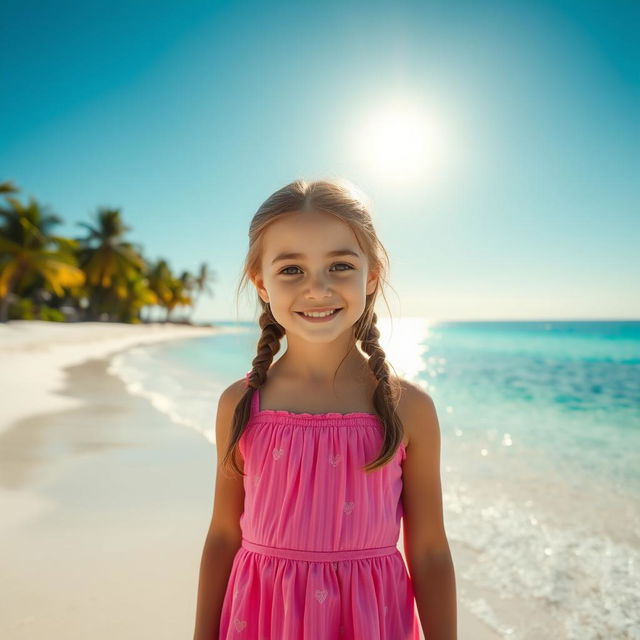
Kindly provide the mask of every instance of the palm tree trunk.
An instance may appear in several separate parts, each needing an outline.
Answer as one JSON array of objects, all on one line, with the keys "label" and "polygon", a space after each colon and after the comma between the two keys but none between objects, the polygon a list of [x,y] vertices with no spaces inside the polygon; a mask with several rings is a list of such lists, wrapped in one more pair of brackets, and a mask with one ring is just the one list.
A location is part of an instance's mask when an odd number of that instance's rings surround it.
[{"label": "palm tree trunk", "polygon": [[200,297],[200,294],[198,294],[193,301],[191,307],[191,311],[189,315],[189,320],[192,324],[193,322],[193,314],[194,316],[196,306]]}]

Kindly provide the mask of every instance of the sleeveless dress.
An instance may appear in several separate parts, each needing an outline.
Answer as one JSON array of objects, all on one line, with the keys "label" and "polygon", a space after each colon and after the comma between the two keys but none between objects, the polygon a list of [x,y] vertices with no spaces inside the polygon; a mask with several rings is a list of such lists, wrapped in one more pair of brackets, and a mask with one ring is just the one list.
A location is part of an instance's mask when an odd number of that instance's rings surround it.
[{"label": "sleeveless dress", "polygon": [[234,558],[221,610],[219,640],[419,640],[420,634],[412,582],[397,544],[402,513],[402,464],[407,454],[403,443],[387,466],[368,474],[360,467],[376,458],[382,443],[382,425],[377,415],[365,413],[298,414],[279,410],[260,410],[259,390],[253,392],[250,418],[238,444],[244,461],[245,508],[240,518],[242,542]]}]

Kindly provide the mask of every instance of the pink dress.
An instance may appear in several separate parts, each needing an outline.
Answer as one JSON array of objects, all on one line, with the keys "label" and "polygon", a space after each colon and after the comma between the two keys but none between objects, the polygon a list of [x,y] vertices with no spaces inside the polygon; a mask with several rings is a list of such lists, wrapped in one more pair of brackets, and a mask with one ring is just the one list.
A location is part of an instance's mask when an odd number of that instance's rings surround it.
[{"label": "pink dress", "polygon": [[245,508],[240,520],[243,543],[235,555],[222,607],[219,632],[219,640],[419,640],[420,634],[411,579],[397,544],[401,520],[402,463],[407,455],[403,443],[388,465],[367,475],[360,467],[376,457],[382,442],[382,424],[376,415],[365,413],[298,414],[279,410],[260,410],[259,389],[253,393],[250,421],[238,444],[244,461]]}]

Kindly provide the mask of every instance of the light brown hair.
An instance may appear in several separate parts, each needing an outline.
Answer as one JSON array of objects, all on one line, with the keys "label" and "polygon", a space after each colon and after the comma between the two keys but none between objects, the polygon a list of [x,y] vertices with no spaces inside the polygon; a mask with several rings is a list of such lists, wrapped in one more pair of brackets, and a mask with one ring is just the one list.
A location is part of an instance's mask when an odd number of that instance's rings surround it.
[{"label": "light brown hair", "polygon": [[[373,294],[367,296],[364,312],[354,326],[354,338],[361,341],[362,351],[369,355],[368,364],[378,382],[373,397],[374,408],[383,425],[383,444],[377,458],[362,468],[367,472],[380,468],[393,458],[403,439],[403,426],[396,411],[400,395],[400,386],[396,376],[392,377],[385,354],[379,343],[379,333],[374,305],[379,291],[386,301],[380,282],[386,282],[389,261],[387,252],[377,237],[365,197],[352,183],[342,179],[308,182],[300,178],[276,191],[263,202],[251,220],[249,231],[249,247],[243,268],[237,294],[261,271],[263,233],[267,226],[285,214],[323,211],[333,215],[350,226],[367,258],[369,271],[378,274],[378,284]],[[279,351],[285,331],[272,315],[269,304],[257,296],[261,309],[259,324],[262,331],[257,346],[257,354],[253,360],[246,391],[235,408],[230,441],[222,462],[225,467],[230,457],[232,467],[237,473],[244,475],[238,465],[236,457],[237,446],[249,420],[253,393],[266,382],[268,370],[275,354]]]}]

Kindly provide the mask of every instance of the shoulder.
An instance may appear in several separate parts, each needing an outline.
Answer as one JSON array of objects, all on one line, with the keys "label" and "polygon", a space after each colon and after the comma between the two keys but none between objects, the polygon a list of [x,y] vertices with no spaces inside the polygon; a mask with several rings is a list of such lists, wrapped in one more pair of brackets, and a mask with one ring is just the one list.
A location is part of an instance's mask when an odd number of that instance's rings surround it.
[{"label": "shoulder", "polygon": [[243,396],[247,389],[245,377],[235,381],[225,388],[221,394],[218,403],[218,410],[217,431],[216,438],[217,442],[227,442],[231,428],[233,417],[236,407]]},{"label": "shoulder", "polygon": [[220,404],[232,405],[234,408],[247,390],[247,385],[244,377],[233,382],[227,387],[225,388],[220,397]]},{"label": "shoulder", "polygon": [[409,444],[418,440],[424,441],[429,440],[433,441],[439,439],[439,426],[435,404],[431,396],[420,385],[402,378],[396,377],[401,389],[401,395],[398,407],[398,411],[405,430],[405,434],[408,438]]}]

